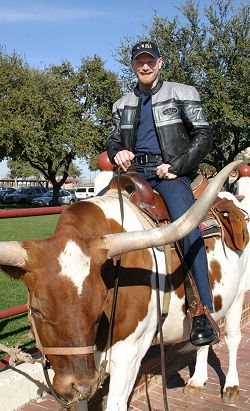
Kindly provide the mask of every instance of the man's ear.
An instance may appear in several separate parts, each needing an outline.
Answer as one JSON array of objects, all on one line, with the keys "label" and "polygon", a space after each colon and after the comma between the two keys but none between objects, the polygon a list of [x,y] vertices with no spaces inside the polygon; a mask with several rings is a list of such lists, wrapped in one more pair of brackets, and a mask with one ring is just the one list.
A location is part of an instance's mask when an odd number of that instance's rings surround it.
[{"label": "man's ear", "polygon": [[159,68],[160,70],[163,66],[163,57],[159,57]]}]

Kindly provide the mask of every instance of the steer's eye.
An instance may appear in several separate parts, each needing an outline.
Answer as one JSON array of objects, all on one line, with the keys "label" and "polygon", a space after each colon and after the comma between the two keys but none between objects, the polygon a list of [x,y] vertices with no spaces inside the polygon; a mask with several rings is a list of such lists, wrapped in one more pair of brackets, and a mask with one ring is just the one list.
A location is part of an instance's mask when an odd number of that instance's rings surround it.
[{"label": "steer's eye", "polygon": [[40,311],[36,308],[32,307],[31,310],[31,314],[33,315],[40,320],[46,323],[52,323],[52,321],[51,321],[42,314],[41,311]]},{"label": "steer's eye", "polygon": [[44,320],[43,314],[37,309],[33,307],[31,309],[31,314],[42,320]]}]

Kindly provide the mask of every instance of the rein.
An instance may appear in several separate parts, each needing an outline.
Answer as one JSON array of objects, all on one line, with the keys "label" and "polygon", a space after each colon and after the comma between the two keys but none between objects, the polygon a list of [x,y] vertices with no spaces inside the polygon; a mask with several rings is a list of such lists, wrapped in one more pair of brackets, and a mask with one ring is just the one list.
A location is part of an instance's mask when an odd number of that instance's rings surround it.
[{"label": "rein", "polygon": [[[163,336],[162,327],[163,322],[162,321],[160,302],[159,274],[157,260],[154,248],[152,248],[154,258],[156,267],[156,288],[157,310],[157,315],[159,327],[158,326],[160,337],[160,352],[161,360],[162,382],[163,400],[164,406],[164,410],[167,411],[169,410],[168,406],[167,393],[166,375],[165,364],[165,357]],[[114,295],[112,307],[112,312],[110,322],[110,329],[112,334],[113,326],[113,322],[114,320],[113,315],[113,310],[115,311],[116,302],[118,289],[119,275],[120,263],[120,259],[116,262],[115,273],[116,274],[115,278]],[[123,229],[124,217],[124,210],[123,199],[121,191],[120,178],[121,172],[119,167],[118,172],[118,178],[117,183],[119,204],[120,208],[122,227]],[[112,340],[111,336],[110,343]]]},{"label": "rein", "polygon": [[[102,369],[100,373],[100,379],[98,383],[98,387],[101,388],[103,384],[105,377],[106,367],[108,362],[107,359],[107,351],[109,346],[110,348],[112,342],[114,325],[115,313],[117,299],[119,284],[120,259],[120,255],[118,259],[118,257],[116,258],[115,273],[114,291],[113,296],[111,311],[109,326],[108,336],[107,341],[105,353],[105,357],[101,364]],[[124,210],[123,199],[121,191],[120,180],[120,168],[118,168],[118,196],[120,209],[122,228],[123,230],[124,218]]]},{"label": "rein", "polygon": [[160,351],[161,363],[162,385],[162,392],[163,396],[164,410],[167,411],[170,409],[168,407],[167,390],[166,375],[165,358],[164,344],[162,327],[163,323],[162,314],[161,316],[160,297],[160,296],[159,273],[157,260],[154,249],[152,249],[155,262],[156,266],[156,291],[157,307],[157,311],[158,325],[159,323],[158,329],[160,336]]}]

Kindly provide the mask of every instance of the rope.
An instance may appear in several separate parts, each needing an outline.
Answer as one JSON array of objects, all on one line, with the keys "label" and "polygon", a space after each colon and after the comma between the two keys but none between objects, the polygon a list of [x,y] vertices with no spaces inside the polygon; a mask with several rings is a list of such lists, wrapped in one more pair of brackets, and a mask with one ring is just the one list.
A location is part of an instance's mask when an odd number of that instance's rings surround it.
[{"label": "rope", "polygon": [[0,343],[0,351],[7,353],[10,357],[9,361],[9,365],[14,366],[19,362],[27,362],[31,363],[40,362],[36,360],[30,355],[30,354],[23,351],[22,351],[20,347],[16,346],[9,347],[4,345]]}]

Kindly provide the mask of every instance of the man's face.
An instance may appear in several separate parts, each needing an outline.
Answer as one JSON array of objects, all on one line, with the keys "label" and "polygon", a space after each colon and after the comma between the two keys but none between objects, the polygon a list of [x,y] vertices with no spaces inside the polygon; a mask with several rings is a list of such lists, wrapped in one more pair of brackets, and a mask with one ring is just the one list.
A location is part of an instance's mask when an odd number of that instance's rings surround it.
[{"label": "man's face", "polygon": [[159,72],[162,66],[162,57],[156,58],[147,53],[142,53],[132,60],[132,67],[136,76],[137,76],[139,83],[139,87],[144,88],[153,88],[157,84]]}]

